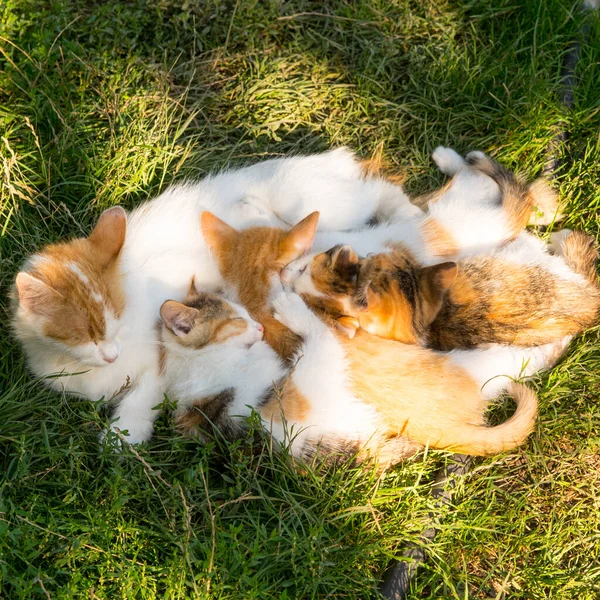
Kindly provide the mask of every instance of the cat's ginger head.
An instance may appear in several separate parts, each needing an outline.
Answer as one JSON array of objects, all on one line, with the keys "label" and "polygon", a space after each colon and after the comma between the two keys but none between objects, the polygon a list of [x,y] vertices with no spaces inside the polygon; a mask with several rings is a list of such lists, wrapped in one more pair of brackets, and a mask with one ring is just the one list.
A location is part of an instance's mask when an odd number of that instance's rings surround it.
[{"label": "cat's ginger head", "polygon": [[13,293],[13,331],[20,341],[38,344],[73,359],[74,363],[99,367],[105,366],[116,361],[120,354],[119,320],[125,306],[119,261],[121,250],[125,241],[127,216],[121,207],[114,207],[103,212],[89,237],[75,239],[66,243],[52,244],[30,257],[16,277]]},{"label": "cat's ginger head", "polygon": [[265,338],[282,358],[291,358],[299,345],[301,339],[274,318],[269,305],[270,279],[274,273],[280,273],[286,265],[307,253],[312,246],[318,223],[319,213],[313,212],[289,230],[270,227],[254,227],[240,231],[235,229],[209,212],[203,212],[201,216],[201,231],[218,265],[220,271],[227,285],[234,290],[237,298],[248,310],[251,316],[265,326]]}]

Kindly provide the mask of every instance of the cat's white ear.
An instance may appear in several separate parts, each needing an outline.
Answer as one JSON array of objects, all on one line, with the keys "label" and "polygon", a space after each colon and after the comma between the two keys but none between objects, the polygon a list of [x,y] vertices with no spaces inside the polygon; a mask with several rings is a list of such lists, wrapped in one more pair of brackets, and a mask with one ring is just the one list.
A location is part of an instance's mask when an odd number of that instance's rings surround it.
[{"label": "cat's white ear", "polygon": [[210,249],[214,253],[218,253],[228,241],[230,241],[237,235],[237,231],[232,227],[208,211],[205,211],[201,213],[200,225],[203,236]]},{"label": "cat's white ear", "polygon": [[279,259],[282,264],[287,264],[299,258],[311,249],[317,228],[320,213],[317,210],[306,217],[292,228],[281,241]]},{"label": "cat's white ear", "polygon": [[19,272],[15,282],[20,306],[28,312],[39,315],[48,315],[52,310],[61,296],[58,292],[40,280],[32,276],[26,272]]},{"label": "cat's white ear", "polygon": [[88,240],[94,247],[97,253],[97,258],[106,266],[113,260],[117,258],[124,244],[126,235],[127,215],[123,208],[117,206],[106,210],[102,213]]},{"label": "cat's white ear", "polygon": [[185,336],[192,330],[195,320],[199,313],[197,309],[189,307],[175,301],[169,300],[162,304],[160,311],[160,315],[163,323],[172,333],[179,337]]}]

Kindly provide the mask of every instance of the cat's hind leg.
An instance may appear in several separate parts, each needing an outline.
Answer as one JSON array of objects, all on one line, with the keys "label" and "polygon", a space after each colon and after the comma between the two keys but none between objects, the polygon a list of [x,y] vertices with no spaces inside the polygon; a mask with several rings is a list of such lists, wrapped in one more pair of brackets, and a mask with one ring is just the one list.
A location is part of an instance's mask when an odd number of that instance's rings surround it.
[{"label": "cat's hind leg", "polygon": [[599,256],[597,246],[593,237],[579,231],[573,231],[566,229],[550,234],[550,240],[548,245],[548,249],[551,253],[562,257],[567,265],[575,272],[581,275],[594,285],[598,285],[598,278],[596,268]]},{"label": "cat's hind leg", "polygon": [[438,146],[432,154],[432,158],[438,167],[440,171],[446,175],[451,177],[466,166],[465,160],[453,149],[441,146]]}]

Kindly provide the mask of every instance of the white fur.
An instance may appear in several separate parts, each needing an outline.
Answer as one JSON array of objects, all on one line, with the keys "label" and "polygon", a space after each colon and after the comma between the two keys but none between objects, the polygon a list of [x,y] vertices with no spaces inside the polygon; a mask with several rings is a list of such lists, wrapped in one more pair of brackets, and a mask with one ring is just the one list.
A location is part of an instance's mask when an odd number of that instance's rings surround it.
[{"label": "white fur", "polygon": [[[455,151],[440,147],[434,152],[434,158],[441,170],[453,175],[451,184],[441,197],[429,206],[427,213],[415,213],[408,218],[351,231],[330,231],[321,229],[316,233],[313,252],[321,252],[339,244],[348,244],[360,255],[365,256],[370,253],[385,252],[390,243],[401,242],[412,252],[420,263],[427,265],[446,260],[453,260],[488,252],[510,237],[510,229],[505,212],[500,204],[500,191],[494,180],[469,166]],[[428,219],[433,219],[441,224],[454,240],[459,252],[454,256],[435,256],[425,243],[421,229]]]},{"label": "white fur", "polygon": [[529,348],[493,344],[473,350],[455,350],[448,353],[452,362],[466,370],[481,387],[484,397],[489,400],[496,398],[502,391],[506,390],[511,381],[531,377],[537,373],[552,367],[559,360],[573,336],[567,336],[557,342]]}]

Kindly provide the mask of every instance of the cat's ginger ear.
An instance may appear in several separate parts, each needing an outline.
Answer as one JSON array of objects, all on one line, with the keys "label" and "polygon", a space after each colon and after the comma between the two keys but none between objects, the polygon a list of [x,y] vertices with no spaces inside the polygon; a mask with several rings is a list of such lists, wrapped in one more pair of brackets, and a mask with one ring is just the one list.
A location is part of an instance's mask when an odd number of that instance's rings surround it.
[{"label": "cat's ginger ear", "polygon": [[282,264],[287,264],[299,258],[311,249],[318,224],[320,212],[316,211],[306,217],[292,228],[286,235],[280,244],[279,259]]},{"label": "cat's ginger ear", "polygon": [[338,328],[343,332],[351,339],[355,336],[356,332],[360,326],[359,322],[356,318],[349,316],[343,316],[336,319],[336,323]]},{"label": "cat's ginger ear", "polygon": [[179,337],[185,336],[192,330],[195,320],[198,315],[198,310],[172,300],[168,300],[161,306],[160,315],[163,323],[173,334]]},{"label": "cat's ginger ear", "polygon": [[60,298],[60,294],[55,290],[40,280],[32,276],[26,272],[21,272],[17,275],[15,283],[20,306],[28,312],[40,315],[46,315],[50,313],[54,302]]},{"label": "cat's ginger ear", "polygon": [[118,206],[116,206],[104,211],[101,215],[88,240],[94,247],[97,256],[104,266],[108,265],[111,261],[117,258],[124,244],[126,235],[127,215],[124,209]]},{"label": "cat's ginger ear", "polygon": [[238,233],[235,229],[208,211],[203,211],[200,220],[200,225],[203,236],[211,251],[216,253],[222,248],[224,243],[233,238]]}]

